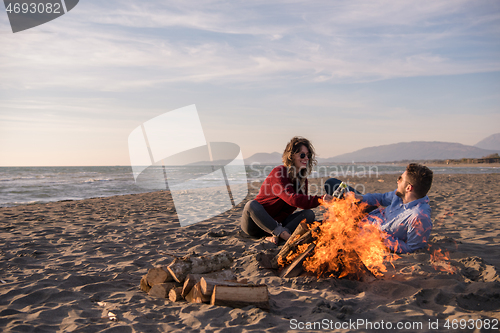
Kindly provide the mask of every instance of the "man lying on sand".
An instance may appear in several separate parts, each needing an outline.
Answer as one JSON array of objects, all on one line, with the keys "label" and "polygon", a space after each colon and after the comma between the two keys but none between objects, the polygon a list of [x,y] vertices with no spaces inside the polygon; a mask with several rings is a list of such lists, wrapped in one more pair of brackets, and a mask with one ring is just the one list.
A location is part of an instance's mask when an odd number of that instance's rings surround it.
[{"label": "man lying on sand", "polygon": [[[379,229],[387,233],[386,246],[396,253],[409,253],[421,248],[425,247],[432,229],[431,214],[431,210],[427,194],[431,186],[433,177],[433,173],[428,167],[413,163],[407,166],[405,172],[398,178],[396,190],[385,193],[374,193],[363,195],[355,193],[356,198],[372,206],[379,206],[365,217],[369,222],[377,225]],[[326,181],[325,188],[328,194],[332,194],[336,184],[341,182],[333,178]]]}]

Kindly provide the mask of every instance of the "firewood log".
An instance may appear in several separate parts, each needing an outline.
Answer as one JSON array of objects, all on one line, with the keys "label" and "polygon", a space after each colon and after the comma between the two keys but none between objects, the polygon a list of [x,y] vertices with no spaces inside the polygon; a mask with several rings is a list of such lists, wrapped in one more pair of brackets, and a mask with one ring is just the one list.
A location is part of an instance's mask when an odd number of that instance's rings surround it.
[{"label": "firewood log", "polygon": [[206,296],[211,296],[216,285],[232,286],[236,286],[247,285],[246,282],[230,281],[221,281],[221,280],[204,277],[202,277],[200,281],[200,285],[202,293]]},{"label": "firewood log", "polygon": [[191,273],[194,274],[201,274],[219,270],[230,267],[233,261],[232,257],[226,252],[222,251],[210,256],[203,256],[199,257],[189,256],[182,258],[176,258],[167,268],[170,273],[175,280],[180,283],[183,283],[187,275]]},{"label": "firewood log", "polygon": [[164,268],[160,267],[155,267],[150,269],[149,269],[147,274],[146,277],[146,281],[148,285],[152,287],[153,286],[157,284],[173,281],[172,277]]},{"label": "firewood log", "polygon": [[186,297],[186,295],[190,292],[192,288],[196,283],[200,282],[203,277],[215,279],[220,280],[234,280],[235,278],[234,273],[230,270],[223,270],[223,271],[207,273],[203,274],[188,274],[185,280],[182,292],[182,297]]},{"label": "firewood log", "polygon": [[309,253],[315,248],[315,244],[310,244],[308,248],[300,255],[289,265],[280,273],[280,277],[283,278],[290,278],[295,277],[301,274],[303,270],[302,265],[303,262]]},{"label": "firewood log", "polygon": [[253,305],[269,312],[269,299],[268,290],[266,285],[255,285],[233,286],[226,286],[218,285],[220,286],[215,286],[212,295],[210,304],[214,305],[236,307],[244,307],[249,305]]},{"label": "firewood log", "polygon": [[[276,269],[278,268],[278,262],[280,258],[283,260],[288,256],[288,254],[296,249],[298,245],[309,243],[313,242],[312,231],[317,231],[317,228],[310,230],[302,230],[298,231],[300,232],[304,231],[298,239],[292,235],[282,248],[278,254],[274,257],[271,263],[273,268]],[[300,228],[298,226],[296,230]],[[302,223],[298,225],[300,226],[302,224]],[[295,239],[295,241],[292,240]]]},{"label": "firewood log", "polygon": [[152,288],[148,285],[147,280],[147,275],[145,275],[141,278],[140,285],[140,289],[145,292],[147,293]]},{"label": "firewood log", "polygon": [[200,283],[196,283],[193,287],[189,293],[185,298],[188,302],[193,303],[209,303],[210,301],[210,296],[205,296],[201,291]]},{"label": "firewood log", "polygon": [[[346,278],[351,280],[364,281],[368,282],[374,278],[376,279],[372,272],[368,269],[355,250],[354,251],[344,252],[341,258],[341,267],[339,271],[335,275],[339,278]],[[357,268],[353,270],[351,269],[346,269],[346,266],[353,266]]]},{"label": "firewood log", "polygon": [[177,284],[173,282],[169,282],[165,283],[157,284],[153,286],[152,286],[148,294],[151,296],[156,297],[163,298],[167,298],[170,291],[172,289],[177,287]]},{"label": "firewood log", "polygon": [[192,264],[189,258],[177,258],[168,266],[167,267],[168,271],[174,279],[175,280],[180,283],[183,283],[187,275],[191,270]]},{"label": "firewood log", "polygon": [[305,222],[301,222],[287,241],[283,246],[280,251],[273,259],[271,262],[272,267],[275,269],[279,268],[278,267],[278,262],[279,258],[283,258],[284,259],[292,249],[296,247],[297,246],[293,246],[300,236],[301,236],[309,230],[306,223]]},{"label": "firewood log", "polygon": [[194,275],[190,274],[189,273],[184,282],[182,291],[181,292],[181,296],[185,298],[189,293],[196,283],[200,282],[199,281]]},{"label": "firewood log", "polygon": [[177,287],[172,289],[171,289],[168,296],[169,296],[169,300],[173,302],[177,302],[183,299],[181,294],[183,288],[181,287]]}]

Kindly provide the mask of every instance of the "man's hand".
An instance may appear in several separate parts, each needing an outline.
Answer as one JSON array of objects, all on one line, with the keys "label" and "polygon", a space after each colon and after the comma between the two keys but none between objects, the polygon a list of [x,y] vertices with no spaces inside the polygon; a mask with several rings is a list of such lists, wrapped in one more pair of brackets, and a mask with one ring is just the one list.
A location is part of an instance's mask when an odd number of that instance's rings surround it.
[{"label": "man's hand", "polygon": [[325,194],[324,196],[323,194],[322,200],[325,202],[331,202],[329,201],[333,200],[333,196],[329,195],[330,194]]},{"label": "man's hand", "polygon": [[356,193],[355,194],[355,199],[361,201],[363,200],[363,196]]}]

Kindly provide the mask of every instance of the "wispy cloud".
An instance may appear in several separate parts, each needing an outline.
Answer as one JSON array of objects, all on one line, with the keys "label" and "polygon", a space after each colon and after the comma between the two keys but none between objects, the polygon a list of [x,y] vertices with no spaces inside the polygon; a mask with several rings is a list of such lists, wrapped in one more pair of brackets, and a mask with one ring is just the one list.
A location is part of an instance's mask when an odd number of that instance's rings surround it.
[{"label": "wispy cloud", "polygon": [[[497,46],[500,18],[499,5],[494,1],[479,2],[467,0],[454,1],[375,1],[361,1],[343,2],[317,1],[307,2],[285,1],[269,3],[262,1],[250,2],[203,1],[194,3],[181,1],[158,2],[116,1],[97,2],[88,1],[80,3],[75,11],[45,27],[55,33],[49,34],[17,34],[3,37],[0,64],[2,79],[0,88],[71,87],[75,88],[119,91],[179,82],[248,83],[275,85],[292,79],[304,82],[362,82],[402,77],[457,74],[496,71],[500,70],[499,51]],[[476,52],[484,48],[489,52]]]}]

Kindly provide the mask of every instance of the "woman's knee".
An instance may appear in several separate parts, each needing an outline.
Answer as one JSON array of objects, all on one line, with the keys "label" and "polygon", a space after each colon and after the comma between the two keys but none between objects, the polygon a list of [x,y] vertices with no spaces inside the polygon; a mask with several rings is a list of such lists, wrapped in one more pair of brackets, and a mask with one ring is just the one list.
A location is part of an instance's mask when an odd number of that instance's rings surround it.
[{"label": "woman's knee", "polygon": [[253,237],[260,237],[269,234],[263,230],[254,220],[254,216],[260,209],[264,209],[262,205],[255,200],[251,200],[245,204],[245,205],[241,219],[241,223],[240,225],[242,230],[247,234]]},{"label": "woman's knee", "polygon": [[254,200],[251,200],[247,202],[244,207],[243,211],[245,212],[249,210],[252,202]]},{"label": "woman's knee", "polygon": [[258,207],[260,204],[255,200],[249,200],[245,205],[243,211],[243,215],[249,215],[251,211],[254,211],[259,208]]},{"label": "woman's knee", "polygon": [[245,205],[243,210],[242,215],[240,222],[240,224],[242,228],[245,232],[247,232],[248,224],[249,224],[251,219],[250,216],[251,204],[253,200],[252,201],[248,201]]},{"label": "woman's knee", "polygon": [[255,211],[264,207],[257,201],[255,200],[251,200],[247,202],[244,208],[244,210],[251,211]]},{"label": "woman's knee", "polygon": [[242,225],[246,225],[254,223],[252,220],[252,214],[259,210],[259,209],[263,209],[263,207],[260,203],[255,200],[250,200],[245,204],[242,215],[241,222]]},{"label": "woman's knee", "polygon": [[304,218],[306,219],[306,223],[310,224],[311,223],[315,221],[315,214],[312,210],[308,209],[302,211],[303,217]]}]

